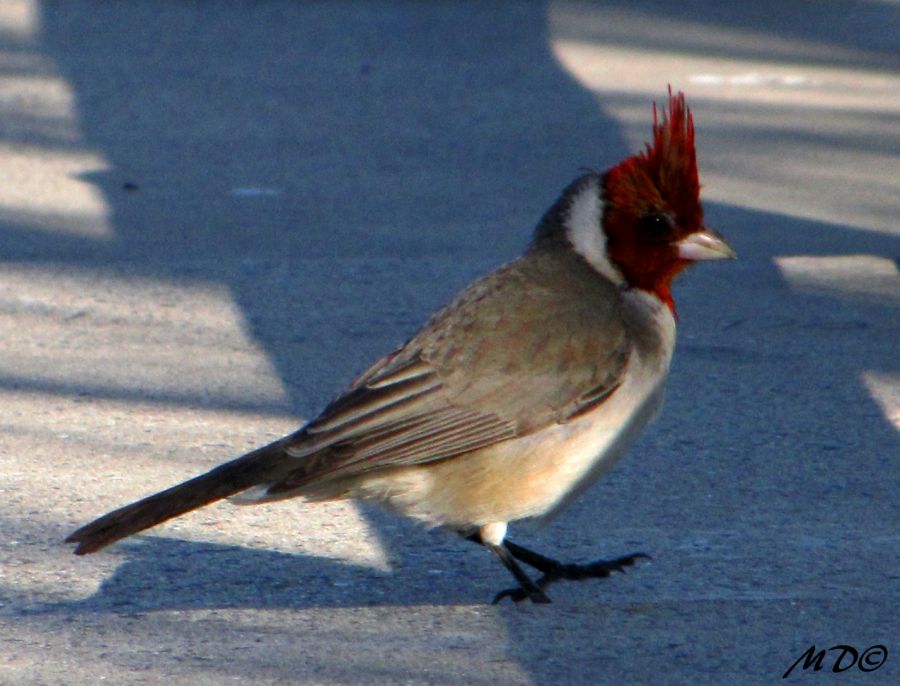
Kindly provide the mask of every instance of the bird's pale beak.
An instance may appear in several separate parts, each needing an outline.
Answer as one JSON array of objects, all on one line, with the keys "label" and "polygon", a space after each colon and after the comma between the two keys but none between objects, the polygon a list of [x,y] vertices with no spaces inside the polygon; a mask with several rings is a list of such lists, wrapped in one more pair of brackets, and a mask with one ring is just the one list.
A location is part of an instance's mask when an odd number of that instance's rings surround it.
[{"label": "bird's pale beak", "polygon": [[706,260],[735,259],[737,256],[735,252],[716,231],[705,227],[699,231],[693,233],[676,243],[679,257],[685,260],[695,261]]}]

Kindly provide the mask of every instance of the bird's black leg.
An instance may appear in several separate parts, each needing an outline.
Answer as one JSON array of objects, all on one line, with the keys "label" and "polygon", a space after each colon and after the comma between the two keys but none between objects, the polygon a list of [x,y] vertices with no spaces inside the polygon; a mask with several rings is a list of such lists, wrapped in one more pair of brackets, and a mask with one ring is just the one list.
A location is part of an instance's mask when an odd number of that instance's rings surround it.
[{"label": "bird's black leg", "polygon": [[[521,585],[515,590],[519,596],[518,600],[529,598],[535,603],[551,603],[550,599],[543,591],[540,584],[536,584],[522,569],[516,562],[513,556],[504,544],[496,545],[484,543],[485,547],[494,552]],[[497,604],[509,591],[502,591],[495,596],[492,603]]]},{"label": "bird's black leg", "polygon": [[[637,553],[610,560],[599,560],[592,563],[582,565],[576,564],[565,564],[549,558],[509,541],[505,541],[504,544],[508,552],[517,559],[535,568],[544,575],[535,583],[541,590],[551,583],[562,579],[571,580],[581,580],[589,578],[604,578],[610,576],[613,571],[624,572],[626,567],[633,566],[638,559],[650,559],[649,555],[642,553]],[[517,601],[523,598],[519,589],[511,589],[501,593],[495,601],[503,597],[508,596]]]},{"label": "bird's black leg", "polygon": [[524,571],[507,548],[505,542],[497,545],[483,541],[478,533],[467,536],[467,539],[484,546],[494,553],[512,574],[520,585],[515,589],[500,591],[492,601],[494,605],[507,595],[513,595],[511,591],[515,591],[517,601],[529,598],[535,603],[551,603],[550,599],[542,590]]},{"label": "bird's black leg", "polygon": [[[466,537],[471,541],[485,546],[495,553],[520,584],[518,587],[503,590],[497,594],[493,600],[494,605],[507,596],[516,602],[529,598],[534,602],[545,603],[551,602],[544,590],[549,584],[559,580],[581,580],[591,578],[606,578],[616,571],[624,573],[627,567],[632,566],[640,559],[651,559],[649,555],[639,552],[610,560],[599,560],[586,564],[566,564],[542,555],[505,539],[499,546],[483,542],[477,532]],[[540,571],[542,575],[535,583],[516,562],[517,559]]]}]

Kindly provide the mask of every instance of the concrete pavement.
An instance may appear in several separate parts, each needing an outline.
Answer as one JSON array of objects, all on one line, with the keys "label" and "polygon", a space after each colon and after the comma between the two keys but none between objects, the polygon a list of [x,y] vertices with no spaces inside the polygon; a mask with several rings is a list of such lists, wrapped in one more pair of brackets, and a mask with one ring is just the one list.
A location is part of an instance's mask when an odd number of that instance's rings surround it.
[{"label": "concrete pavement", "polygon": [[[12,0],[0,5],[0,573],[0,684],[363,684],[751,684],[775,682],[810,645],[887,646],[888,660],[877,671],[794,673],[788,678],[890,685],[900,682],[900,504],[900,273],[900,164],[900,6],[894,2],[722,4],[665,2],[432,4],[402,3],[107,3]],[[685,91],[695,116],[708,219],[732,241],[741,260],[693,269],[678,284],[679,341],[664,413],[617,468],[548,526],[512,529],[514,539],[563,558],[584,560],[645,549],[655,560],[609,580],[553,587],[550,607],[487,605],[508,575],[484,550],[366,506],[291,502],[258,508],[209,507],[87,559],[60,543],[75,526],[295,428],[370,362],[401,341],[469,278],[517,254],[540,215],[581,166],[605,167],[642,145],[667,83]]]}]

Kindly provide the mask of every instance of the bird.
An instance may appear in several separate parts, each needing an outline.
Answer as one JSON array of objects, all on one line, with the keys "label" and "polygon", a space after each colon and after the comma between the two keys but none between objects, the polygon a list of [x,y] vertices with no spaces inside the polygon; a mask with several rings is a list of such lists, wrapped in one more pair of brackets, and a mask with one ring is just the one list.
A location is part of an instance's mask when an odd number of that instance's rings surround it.
[{"label": "bird", "polygon": [[[185,482],[104,515],[67,536],[79,556],[225,497],[239,504],[265,503],[295,497],[318,501],[353,498],[374,501],[432,527],[444,527],[490,550],[512,574],[517,585],[501,591],[492,599],[548,603],[547,586],[557,581],[607,577],[649,556],[641,552],[586,564],[564,563],[514,543],[507,536],[509,522],[549,519],[613,465],[660,409],[675,343],[676,313],[671,288],[674,277],[695,262],[736,258],[735,252],[719,233],[705,225],[697,166],[693,117],[682,91],[674,94],[670,85],[666,105],[653,104],[652,138],[643,148],[604,172],[586,171],[568,185],[538,223],[523,254],[468,285],[403,344],[366,370],[316,416],[292,433]],[[541,574],[536,580],[521,564]]]}]

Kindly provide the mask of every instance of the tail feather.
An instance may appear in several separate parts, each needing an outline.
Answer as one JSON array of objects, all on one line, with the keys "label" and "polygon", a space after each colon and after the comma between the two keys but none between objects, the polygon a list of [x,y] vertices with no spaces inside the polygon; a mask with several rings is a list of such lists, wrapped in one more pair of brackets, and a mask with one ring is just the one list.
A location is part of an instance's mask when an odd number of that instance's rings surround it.
[{"label": "tail feather", "polygon": [[273,480],[286,471],[286,465],[291,461],[284,453],[285,438],[222,465],[202,475],[109,513],[80,528],[67,537],[66,542],[78,544],[74,552],[78,555],[93,553],[114,542],[212,502],[228,497],[253,486]]}]

